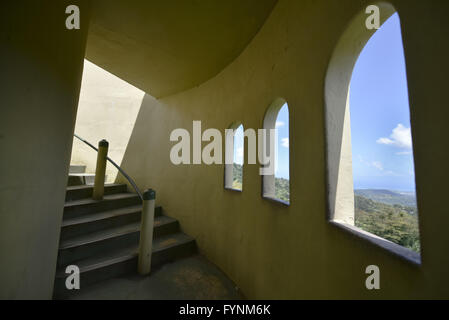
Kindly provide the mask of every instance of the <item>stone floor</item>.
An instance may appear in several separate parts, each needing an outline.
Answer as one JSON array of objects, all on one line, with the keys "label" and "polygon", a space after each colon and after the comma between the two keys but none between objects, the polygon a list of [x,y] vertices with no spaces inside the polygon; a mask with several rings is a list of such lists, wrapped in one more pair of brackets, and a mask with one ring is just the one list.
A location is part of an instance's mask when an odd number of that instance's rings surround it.
[{"label": "stone floor", "polygon": [[188,300],[232,300],[245,299],[233,282],[221,271],[217,267],[200,255],[196,255],[191,257],[166,264],[158,268],[153,269],[151,275],[146,277],[142,277],[138,275],[130,275],[112,279],[103,282],[89,287],[83,288],[71,296],[70,299],[81,300]]}]

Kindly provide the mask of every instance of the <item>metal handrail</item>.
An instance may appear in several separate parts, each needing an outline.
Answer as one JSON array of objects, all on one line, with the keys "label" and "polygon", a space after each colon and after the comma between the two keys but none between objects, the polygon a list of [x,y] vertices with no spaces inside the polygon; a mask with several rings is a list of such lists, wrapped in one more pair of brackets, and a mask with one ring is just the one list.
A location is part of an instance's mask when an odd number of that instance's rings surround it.
[{"label": "metal handrail", "polygon": [[[116,167],[121,174],[125,177],[132,186],[139,196],[142,201],[143,201],[143,197],[141,192],[132,178],[118,165],[111,159],[108,157],[106,157],[109,162],[115,167]],[[97,152],[98,152],[98,148],[97,148],[86,140],[82,138],[76,134],[74,134],[75,137],[86,144]]]}]

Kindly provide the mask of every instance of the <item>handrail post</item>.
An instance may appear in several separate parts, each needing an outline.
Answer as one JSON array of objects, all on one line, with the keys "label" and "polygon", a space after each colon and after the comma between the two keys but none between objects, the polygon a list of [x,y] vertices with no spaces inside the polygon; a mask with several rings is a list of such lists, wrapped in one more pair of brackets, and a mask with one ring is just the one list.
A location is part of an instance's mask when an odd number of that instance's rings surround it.
[{"label": "handrail post", "polygon": [[150,273],[151,269],[152,243],[153,243],[153,232],[155,209],[155,205],[156,191],[150,189],[143,193],[143,205],[141,222],[140,239],[139,249],[138,266],[138,270],[139,274],[143,275],[147,275]]},{"label": "handrail post", "polygon": [[[107,161],[109,161],[113,166],[117,168],[120,173],[125,177],[134,189],[138,195],[141,200],[143,201],[143,197],[141,192],[132,178],[118,165],[111,159],[108,157],[106,157]],[[96,147],[84,139],[79,136],[75,134],[74,133],[74,137],[81,141],[93,149],[97,152],[99,151]]]},{"label": "handrail post", "polygon": [[106,168],[109,143],[105,139],[99,142],[97,158],[95,177],[93,192],[93,200],[102,200],[104,195],[104,188]]}]

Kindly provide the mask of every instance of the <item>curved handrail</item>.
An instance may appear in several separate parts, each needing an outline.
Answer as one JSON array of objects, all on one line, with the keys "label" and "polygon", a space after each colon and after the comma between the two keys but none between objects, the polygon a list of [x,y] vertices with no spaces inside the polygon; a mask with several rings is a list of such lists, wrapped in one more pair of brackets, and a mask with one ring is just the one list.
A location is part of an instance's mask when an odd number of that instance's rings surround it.
[{"label": "curved handrail", "polygon": [[[143,197],[141,192],[139,188],[137,186],[132,178],[119,166],[111,159],[108,156],[107,159],[112,165],[116,167],[119,171],[128,181],[132,186],[139,196],[142,201],[143,201]],[[82,138],[76,134],[74,134],[75,137],[86,144],[97,152],[98,152],[98,148],[97,148],[86,140]]]}]

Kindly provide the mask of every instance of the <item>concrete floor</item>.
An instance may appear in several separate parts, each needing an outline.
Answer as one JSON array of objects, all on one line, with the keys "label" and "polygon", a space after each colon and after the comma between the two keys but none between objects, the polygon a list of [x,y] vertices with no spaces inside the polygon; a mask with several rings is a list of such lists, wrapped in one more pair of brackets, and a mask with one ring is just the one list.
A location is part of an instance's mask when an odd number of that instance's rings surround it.
[{"label": "concrete floor", "polygon": [[158,268],[153,269],[151,275],[146,277],[142,277],[136,274],[112,279],[84,288],[72,295],[69,299],[80,300],[197,300],[236,300],[244,298],[233,282],[221,271],[214,265],[200,255],[196,255],[191,257],[166,264]]}]

